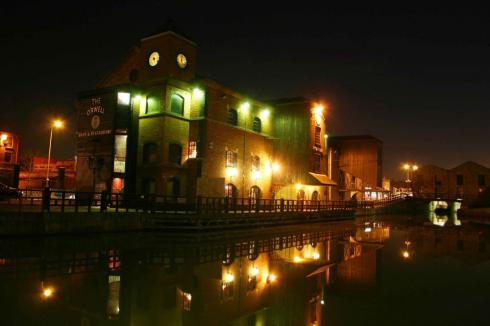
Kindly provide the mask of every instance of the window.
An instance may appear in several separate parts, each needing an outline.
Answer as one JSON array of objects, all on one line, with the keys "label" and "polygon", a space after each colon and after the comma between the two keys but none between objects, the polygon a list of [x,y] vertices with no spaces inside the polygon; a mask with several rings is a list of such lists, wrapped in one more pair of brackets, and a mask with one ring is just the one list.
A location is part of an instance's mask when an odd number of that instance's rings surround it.
[{"label": "window", "polygon": [[157,145],[154,143],[148,143],[143,145],[143,164],[147,164],[154,163],[157,161]]},{"label": "window", "polygon": [[237,153],[233,151],[226,151],[226,167],[229,168],[236,168],[237,164]]},{"label": "window", "polygon": [[249,275],[247,285],[247,291],[252,291],[256,289],[257,287],[257,276],[255,275]]},{"label": "window", "polygon": [[462,186],[464,182],[463,175],[459,174],[457,175],[456,176],[456,185],[458,186]]},{"label": "window", "polygon": [[169,161],[170,163],[174,163],[179,165],[181,164],[182,152],[182,146],[178,144],[169,144]]},{"label": "window", "polygon": [[126,153],[127,135],[116,135],[115,137],[114,160],[114,172],[117,173],[125,173]]},{"label": "window", "polygon": [[321,155],[315,153],[313,159],[313,171],[317,173],[321,171]]},{"label": "window", "polygon": [[10,152],[5,152],[4,156],[4,160],[6,163],[10,163],[12,159],[12,153]]},{"label": "window", "polygon": [[305,198],[305,191],[302,189],[300,189],[297,194],[297,200],[304,200]]},{"label": "window", "polygon": [[183,115],[184,111],[184,98],[181,96],[177,94],[172,94],[171,98],[171,102],[170,104],[171,108],[171,112],[179,115]]},{"label": "window", "polygon": [[312,201],[318,201],[319,198],[318,191],[314,190],[316,191],[313,191],[311,198]]},{"label": "window", "polygon": [[258,132],[256,133],[261,133],[262,128],[261,119],[257,117],[256,116],[253,120],[253,131]]},{"label": "window", "polygon": [[188,158],[196,158],[197,156],[197,142],[195,141],[190,141],[188,147]]},{"label": "window", "polygon": [[118,92],[117,97],[117,101],[118,105],[124,106],[128,106],[130,103],[130,93],[124,92]]},{"label": "window", "polygon": [[315,129],[314,142],[315,146],[321,147],[321,127],[315,127]]},{"label": "window", "polygon": [[146,112],[147,114],[156,113],[160,112],[160,101],[157,93],[149,95],[148,94],[146,101]]},{"label": "window", "polygon": [[227,122],[232,125],[237,126],[238,124],[238,115],[236,110],[234,109],[228,109],[228,111]]},{"label": "window", "polygon": [[190,311],[191,309],[192,296],[190,293],[182,292],[182,296],[183,310],[186,311]]},{"label": "window", "polygon": [[166,192],[167,196],[179,197],[180,195],[180,179],[176,177],[172,177],[168,179],[167,183],[167,187]]},{"label": "window", "polygon": [[143,180],[142,189],[144,194],[155,194],[156,192],[156,183],[155,179],[151,178],[149,178]]},{"label": "window", "polygon": [[229,281],[227,282],[223,282],[222,285],[222,298],[225,299],[230,299],[233,297],[234,291],[234,283],[233,281]]},{"label": "window", "polygon": [[485,175],[478,175],[478,186],[483,186],[487,185],[485,183]]},{"label": "window", "polygon": [[226,185],[225,186],[225,197],[230,198],[236,198],[237,196],[237,190],[236,186],[230,183]]},{"label": "window", "polygon": [[260,199],[261,195],[261,189],[257,186],[253,186],[250,188],[250,192],[249,194],[250,198],[254,200],[255,201],[259,199]]}]

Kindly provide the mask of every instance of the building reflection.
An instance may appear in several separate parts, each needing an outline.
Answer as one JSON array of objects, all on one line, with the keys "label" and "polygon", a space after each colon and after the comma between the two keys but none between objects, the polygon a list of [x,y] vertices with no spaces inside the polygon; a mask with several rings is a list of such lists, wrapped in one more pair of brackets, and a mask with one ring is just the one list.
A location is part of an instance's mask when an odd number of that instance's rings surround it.
[{"label": "building reflection", "polygon": [[[22,255],[3,253],[0,261],[1,307],[6,313],[6,324],[37,324],[41,319],[46,324],[94,325],[321,325],[330,289],[370,289],[376,284],[377,251],[389,234],[389,227],[375,223],[370,224],[371,231],[367,233],[365,224],[358,226],[350,223],[324,228],[315,228],[316,232],[306,231],[251,237],[225,238],[204,240],[200,237],[163,239],[159,237],[136,242],[139,249],[129,245],[102,250],[92,245],[93,250],[79,250],[77,245],[71,245],[74,249],[70,250],[62,243]],[[41,283],[53,290],[48,297],[42,299]]]}]

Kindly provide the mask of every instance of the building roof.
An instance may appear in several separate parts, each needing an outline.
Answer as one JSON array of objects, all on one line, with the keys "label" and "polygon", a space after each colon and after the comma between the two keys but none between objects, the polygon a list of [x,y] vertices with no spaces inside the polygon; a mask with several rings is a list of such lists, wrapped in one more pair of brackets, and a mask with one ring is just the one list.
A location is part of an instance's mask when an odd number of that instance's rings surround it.
[{"label": "building roof", "polygon": [[181,39],[190,43],[195,46],[197,46],[197,44],[188,37],[185,32],[181,29],[177,25],[172,19],[168,20],[162,25],[153,32],[150,34],[142,38],[141,41],[143,41],[168,34],[173,35]]},{"label": "building roof", "polygon": [[454,167],[449,170],[451,170],[458,169],[467,166],[472,166],[481,169],[485,169],[490,170],[490,168],[484,166],[480,164],[473,161],[467,161]]}]

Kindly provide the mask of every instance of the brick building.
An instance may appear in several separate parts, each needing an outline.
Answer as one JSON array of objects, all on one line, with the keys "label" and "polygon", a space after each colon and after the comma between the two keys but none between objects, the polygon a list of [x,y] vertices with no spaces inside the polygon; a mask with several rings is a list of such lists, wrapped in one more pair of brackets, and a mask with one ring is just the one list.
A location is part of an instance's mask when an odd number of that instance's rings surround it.
[{"label": "brick building", "polygon": [[358,199],[374,199],[379,198],[386,191],[383,187],[382,160],[382,141],[370,135],[357,135],[353,136],[337,136],[328,138],[329,156],[329,168],[332,178],[338,185],[333,194],[332,199],[348,200],[354,196]]},{"label": "brick building", "polygon": [[446,169],[433,165],[426,165],[413,172],[412,183],[412,188],[414,193],[427,194],[433,194],[436,196],[447,196],[451,198],[458,197],[468,199],[475,199],[478,195],[486,190],[490,182],[490,169],[472,161],[468,161],[450,169]]},{"label": "brick building", "polygon": [[0,131],[0,183],[2,183],[14,187],[18,187],[18,183],[20,156],[20,137],[12,132],[4,131]]},{"label": "brick building", "polygon": [[304,98],[286,99],[266,102],[253,99],[208,79],[196,77],[197,56],[196,43],[169,30],[142,39],[119,66],[97,85],[97,89],[79,94],[79,111],[77,157],[77,188],[83,191],[104,190],[160,194],[192,198],[197,195],[223,197],[242,197],[326,199],[327,187],[336,184],[327,177],[325,149],[326,120],[323,107]]},{"label": "brick building", "polygon": [[[32,159],[28,161],[20,172],[19,189],[40,189],[44,188],[46,183],[47,165],[48,158],[44,157],[32,157]],[[51,158],[49,176],[51,187],[55,189],[75,189],[75,174],[76,160],[60,160]]]}]

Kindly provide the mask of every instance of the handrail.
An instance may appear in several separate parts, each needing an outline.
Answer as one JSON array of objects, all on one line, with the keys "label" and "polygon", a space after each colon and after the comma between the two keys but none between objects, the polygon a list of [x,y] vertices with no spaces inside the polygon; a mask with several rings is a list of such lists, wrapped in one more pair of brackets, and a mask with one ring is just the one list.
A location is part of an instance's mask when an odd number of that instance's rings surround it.
[{"label": "handrail", "polygon": [[219,214],[236,215],[266,213],[314,212],[333,211],[342,211],[353,210],[357,208],[365,209],[382,207],[404,199],[404,196],[393,196],[385,199],[366,201],[351,201],[301,200],[283,199],[211,197],[198,196],[191,198],[153,194],[136,194],[101,192],[86,192],[66,190],[55,190],[47,189],[29,189],[21,190],[19,198],[7,198],[7,205],[17,206],[19,211],[35,211],[39,209],[43,211],[70,212],[89,212],[93,211],[110,212],[157,212],[177,214],[197,214],[206,215]]}]

